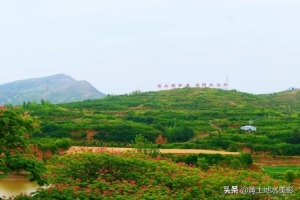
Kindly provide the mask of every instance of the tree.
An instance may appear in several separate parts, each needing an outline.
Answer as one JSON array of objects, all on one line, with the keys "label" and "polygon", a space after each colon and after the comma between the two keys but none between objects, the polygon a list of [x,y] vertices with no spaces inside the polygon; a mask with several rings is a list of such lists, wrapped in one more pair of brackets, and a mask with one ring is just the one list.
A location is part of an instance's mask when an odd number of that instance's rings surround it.
[{"label": "tree", "polygon": [[300,131],[297,129],[295,129],[291,135],[287,138],[287,142],[293,144],[300,144]]},{"label": "tree", "polygon": [[27,175],[31,181],[36,181],[42,186],[45,182],[41,176],[45,170],[45,166],[41,161],[37,160],[31,151],[29,147],[28,139],[31,134],[37,131],[39,127],[36,118],[30,117],[28,113],[22,113],[19,109],[15,108],[8,108],[0,105],[0,176],[6,176],[10,173],[23,173]]},{"label": "tree", "polygon": [[242,151],[241,156],[242,165],[243,164],[246,166],[253,164],[253,160],[251,155],[247,153],[243,153]]},{"label": "tree", "polygon": [[288,170],[284,173],[284,177],[286,181],[292,184],[294,181],[296,177],[296,175],[292,170]]},{"label": "tree", "polygon": [[43,99],[40,100],[40,101],[42,105],[45,105],[46,101]]},{"label": "tree", "polygon": [[232,144],[231,142],[227,149],[227,151],[232,152],[238,152],[239,151],[239,147],[236,143],[232,142]]},{"label": "tree", "polygon": [[136,148],[136,150],[140,153],[146,154],[151,156],[154,157],[158,156],[160,152],[158,148],[153,144],[146,139],[143,135],[139,134],[138,133],[135,137],[135,140],[132,142],[131,147]]},{"label": "tree", "polygon": [[198,158],[197,160],[197,164],[202,170],[207,171],[210,167],[206,159],[207,158]]},{"label": "tree", "polygon": [[192,129],[186,125],[182,123],[178,123],[180,124],[176,124],[172,127],[169,127],[166,131],[166,135],[168,139],[168,141],[173,142],[185,142],[192,138],[195,134],[193,130],[194,129]]},{"label": "tree", "polygon": [[296,178],[300,178],[300,169],[299,167],[296,173],[295,172]]},{"label": "tree", "polygon": [[238,168],[242,167],[242,165],[240,161],[241,160],[239,160],[236,158],[234,158],[234,159],[230,161],[230,167],[234,169],[238,169]]}]

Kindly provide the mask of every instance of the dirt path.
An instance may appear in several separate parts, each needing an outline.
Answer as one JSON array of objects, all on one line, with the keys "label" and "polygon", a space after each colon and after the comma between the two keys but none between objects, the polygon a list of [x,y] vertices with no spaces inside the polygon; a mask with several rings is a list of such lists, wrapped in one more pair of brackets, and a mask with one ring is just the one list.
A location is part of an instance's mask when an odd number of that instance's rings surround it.
[{"label": "dirt path", "polygon": [[[160,152],[163,153],[182,154],[197,154],[201,153],[208,154],[213,154],[232,155],[239,155],[239,153],[237,152],[231,152],[219,151],[209,150],[191,149],[160,149]],[[85,151],[89,151],[94,152],[101,151],[101,149],[106,149],[110,151],[118,152],[129,151],[135,151],[135,149],[133,148],[112,148],[106,147],[108,148],[102,147],[91,147],[77,146],[73,146],[67,150],[66,153],[71,153]]]},{"label": "dirt path", "polygon": [[218,125],[214,124],[210,121],[209,122],[210,126],[219,131],[223,131],[222,130]]}]

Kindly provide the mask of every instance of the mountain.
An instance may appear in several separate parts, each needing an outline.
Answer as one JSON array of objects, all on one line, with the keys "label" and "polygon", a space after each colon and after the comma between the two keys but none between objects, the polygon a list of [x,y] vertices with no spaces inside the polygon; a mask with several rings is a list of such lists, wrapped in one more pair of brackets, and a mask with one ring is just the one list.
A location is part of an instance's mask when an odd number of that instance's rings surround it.
[{"label": "mountain", "polygon": [[105,97],[105,94],[100,92],[89,83],[86,81],[78,81],[71,77],[67,75],[63,74],[58,74],[56,75],[48,76],[46,77],[29,79],[16,81],[0,85],[0,104],[8,104],[19,105],[24,102],[33,101],[39,102],[42,98],[43,99],[52,103],[64,103],[71,102],[80,101],[88,99],[97,99]]}]

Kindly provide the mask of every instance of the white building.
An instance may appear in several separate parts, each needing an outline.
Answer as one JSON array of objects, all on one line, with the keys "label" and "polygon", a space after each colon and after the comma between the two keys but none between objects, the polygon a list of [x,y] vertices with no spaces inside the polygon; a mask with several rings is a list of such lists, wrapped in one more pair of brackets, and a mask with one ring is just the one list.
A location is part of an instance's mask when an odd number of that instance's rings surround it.
[{"label": "white building", "polygon": [[247,131],[256,131],[256,127],[249,125],[244,125],[246,126],[242,126],[241,129]]}]

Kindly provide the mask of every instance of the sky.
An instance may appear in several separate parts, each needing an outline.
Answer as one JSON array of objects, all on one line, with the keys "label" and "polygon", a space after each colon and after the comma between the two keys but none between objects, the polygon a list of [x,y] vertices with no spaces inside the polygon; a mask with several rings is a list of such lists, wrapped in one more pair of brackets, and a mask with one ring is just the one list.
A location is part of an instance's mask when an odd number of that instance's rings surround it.
[{"label": "sky", "polygon": [[158,84],[171,86],[173,84],[192,85],[205,83],[210,84],[225,83],[228,75],[229,89],[235,89],[239,91],[257,94],[283,91],[290,87],[300,87],[300,0],[153,0],[149,1],[133,0],[112,0],[108,1],[100,0],[43,0],[15,0],[13,1],[0,1],[0,63],[1,75],[0,84],[24,79],[48,76],[61,73],[66,74],[78,80],[85,80],[89,82],[100,91],[106,94],[125,94],[136,90],[145,91],[158,91]]}]

